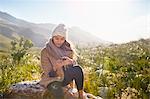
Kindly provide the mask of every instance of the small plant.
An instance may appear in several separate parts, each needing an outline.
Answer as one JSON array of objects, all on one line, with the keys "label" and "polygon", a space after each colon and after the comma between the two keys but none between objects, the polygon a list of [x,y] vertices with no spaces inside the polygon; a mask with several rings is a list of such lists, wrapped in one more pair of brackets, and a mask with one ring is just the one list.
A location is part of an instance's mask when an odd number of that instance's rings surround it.
[{"label": "small plant", "polygon": [[25,40],[22,36],[20,39],[16,39],[12,41],[11,42],[11,54],[13,61],[14,62],[19,64],[19,63],[21,59],[22,58],[23,58],[25,54],[27,54],[28,49],[34,46],[33,45],[33,44],[31,40]]}]

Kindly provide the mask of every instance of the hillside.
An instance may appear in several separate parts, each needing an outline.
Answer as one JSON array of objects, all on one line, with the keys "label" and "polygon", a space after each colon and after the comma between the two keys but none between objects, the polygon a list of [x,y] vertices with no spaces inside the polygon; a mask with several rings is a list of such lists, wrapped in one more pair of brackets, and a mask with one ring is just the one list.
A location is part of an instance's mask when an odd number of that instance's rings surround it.
[{"label": "hillside", "polygon": [[[43,47],[49,38],[50,38],[52,29],[57,25],[50,23],[45,23],[37,24],[29,22],[28,22],[24,20],[19,19],[7,13],[3,12],[0,11],[0,39],[4,39],[0,41],[0,47],[3,47],[7,45],[7,42],[4,42],[5,41],[14,39],[16,37],[20,36],[24,36],[26,38],[31,39],[36,47]],[[70,27],[68,33],[69,31],[69,40],[78,45],[85,46],[91,44],[89,45],[104,44],[109,44],[109,42],[104,41],[88,32],[87,32],[83,30],[78,27]]]}]

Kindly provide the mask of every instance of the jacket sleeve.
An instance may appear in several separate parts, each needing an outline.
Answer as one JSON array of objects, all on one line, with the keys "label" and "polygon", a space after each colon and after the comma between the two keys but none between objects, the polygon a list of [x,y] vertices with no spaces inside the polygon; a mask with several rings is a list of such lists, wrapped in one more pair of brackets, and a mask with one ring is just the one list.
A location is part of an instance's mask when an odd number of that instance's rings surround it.
[{"label": "jacket sleeve", "polygon": [[50,61],[49,61],[46,49],[44,48],[41,52],[41,67],[42,69],[44,74],[48,76],[49,72],[52,70],[52,66]]}]

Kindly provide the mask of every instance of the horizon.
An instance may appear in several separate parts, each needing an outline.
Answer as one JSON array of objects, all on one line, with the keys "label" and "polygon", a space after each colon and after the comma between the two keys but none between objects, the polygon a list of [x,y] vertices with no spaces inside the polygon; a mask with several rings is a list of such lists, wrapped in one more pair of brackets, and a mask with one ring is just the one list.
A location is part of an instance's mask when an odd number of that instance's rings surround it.
[{"label": "horizon", "polygon": [[125,0],[127,1],[116,0],[110,1],[112,0],[99,0],[101,1],[93,0],[95,1],[87,0],[89,1],[81,0],[54,0],[22,0],[23,1],[15,0],[7,0],[3,1],[0,1],[0,11],[5,12],[15,17],[29,22],[36,23],[47,23],[56,24],[63,23],[69,27],[71,27],[75,26],[80,28],[85,31],[89,32],[103,40],[115,43],[123,43],[128,42],[142,38],[150,38],[150,2],[147,0]]}]

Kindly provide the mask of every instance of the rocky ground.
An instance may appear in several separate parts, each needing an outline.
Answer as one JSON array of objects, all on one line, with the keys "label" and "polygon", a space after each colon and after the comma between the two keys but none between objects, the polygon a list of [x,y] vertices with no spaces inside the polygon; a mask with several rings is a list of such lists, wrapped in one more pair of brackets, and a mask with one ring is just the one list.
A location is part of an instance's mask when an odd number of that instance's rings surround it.
[{"label": "rocky ground", "polygon": [[[20,82],[15,84],[10,87],[10,92],[6,97],[5,95],[4,99],[54,99],[52,94],[47,90],[44,87],[40,86],[38,82],[40,81],[26,81],[24,82]],[[76,88],[72,89],[71,89],[67,87],[63,87],[64,97],[64,99],[78,99],[78,92]],[[102,98],[94,96],[94,95],[88,93],[84,93],[84,94],[86,98],[87,99],[102,99]],[[60,94],[58,93],[56,92],[56,94]]]}]

